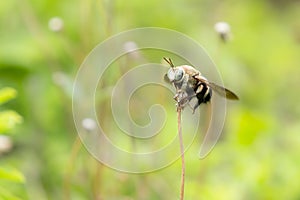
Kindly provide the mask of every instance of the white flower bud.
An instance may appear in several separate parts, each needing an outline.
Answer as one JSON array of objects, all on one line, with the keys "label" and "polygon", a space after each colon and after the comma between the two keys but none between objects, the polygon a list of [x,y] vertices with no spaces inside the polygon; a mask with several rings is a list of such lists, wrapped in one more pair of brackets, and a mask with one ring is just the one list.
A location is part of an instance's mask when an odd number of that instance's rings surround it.
[{"label": "white flower bud", "polygon": [[92,131],[95,130],[97,125],[96,124],[95,120],[90,118],[86,118],[82,120],[82,125],[84,129],[88,131]]},{"label": "white flower bud", "polygon": [[12,149],[13,145],[12,141],[11,141],[10,137],[4,135],[0,135],[0,156],[2,153],[6,153],[8,152]]},{"label": "white flower bud", "polygon": [[64,23],[62,19],[58,17],[54,17],[50,19],[48,25],[49,29],[54,32],[58,32],[62,30],[64,26]]},{"label": "white flower bud", "polygon": [[138,51],[138,47],[136,43],[132,41],[127,41],[129,42],[124,43],[123,47],[125,51],[129,53],[129,57],[130,56],[135,59],[136,59],[140,56]]},{"label": "white flower bud", "polygon": [[226,22],[217,22],[214,27],[216,32],[218,33],[221,39],[225,42],[229,40],[230,38],[231,30],[230,25]]}]

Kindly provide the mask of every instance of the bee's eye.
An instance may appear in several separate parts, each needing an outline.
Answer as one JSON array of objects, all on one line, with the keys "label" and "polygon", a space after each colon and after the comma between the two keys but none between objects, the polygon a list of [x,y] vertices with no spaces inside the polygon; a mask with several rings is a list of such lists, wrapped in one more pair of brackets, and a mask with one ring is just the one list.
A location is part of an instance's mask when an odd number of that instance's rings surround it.
[{"label": "bee's eye", "polygon": [[175,78],[175,73],[174,69],[170,68],[167,74],[167,76],[171,83],[172,82],[173,82]]},{"label": "bee's eye", "polygon": [[179,81],[183,78],[184,72],[185,71],[181,68],[171,68],[170,70],[169,68],[169,72],[168,70],[167,76],[170,81],[171,82],[175,81]]},{"label": "bee's eye", "polygon": [[179,68],[177,70],[176,68],[174,80],[176,81],[180,81],[183,77],[184,73],[183,69]]}]

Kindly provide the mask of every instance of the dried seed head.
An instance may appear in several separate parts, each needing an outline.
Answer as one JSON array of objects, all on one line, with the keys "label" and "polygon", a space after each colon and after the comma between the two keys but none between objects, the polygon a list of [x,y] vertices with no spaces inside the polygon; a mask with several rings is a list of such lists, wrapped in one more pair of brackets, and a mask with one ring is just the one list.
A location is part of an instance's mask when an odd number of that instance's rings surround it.
[{"label": "dried seed head", "polygon": [[231,35],[231,30],[230,25],[226,22],[217,22],[214,27],[215,31],[219,34],[219,36],[223,42],[227,42],[230,39]]},{"label": "dried seed head", "polygon": [[138,47],[136,43],[132,41],[127,41],[129,42],[124,43],[123,48],[128,52],[135,51]]},{"label": "dried seed head", "polygon": [[96,129],[96,123],[94,119],[88,118],[86,118],[82,120],[82,127],[87,131],[92,131]]},{"label": "dried seed head", "polygon": [[131,58],[136,59],[140,57],[140,55],[138,51],[139,48],[138,48],[137,44],[133,41],[129,41],[123,44],[123,48],[127,53],[128,51],[128,54]]},{"label": "dried seed head", "polygon": [[63,20],[59,17],[54,17],[50,19],[48,25],[49,29],[54,32],[59,32],[63,29],[64,25],[64,24]]},{"label": "dried seed head", "polygon": [[0,155],[4,153],[6,153],[10,151],[11,151],[12,147],[13,147],[13,143],[10,138],[10,137],[3,135],[1,135],[0,138]]}]

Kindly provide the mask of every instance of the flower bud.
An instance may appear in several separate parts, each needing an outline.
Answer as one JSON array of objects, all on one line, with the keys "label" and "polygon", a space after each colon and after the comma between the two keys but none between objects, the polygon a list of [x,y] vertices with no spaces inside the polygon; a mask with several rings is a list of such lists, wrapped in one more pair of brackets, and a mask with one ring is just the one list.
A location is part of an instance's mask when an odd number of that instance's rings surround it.
[{"label": "flower bud", "polygon": [[59,17],[54,17],[50,19],[48,25],[49,29],[54,32],[59,32],[63,29],[64,25],[64,24],[63,20]]},{"label": "flower bud", "polygon": [[226,22],[217,22],[214,27],[215,31],[219,34],[219,36],[223,42],[227,42],[230,39],[231,35],[231,30],[230,25]]},{"label": "flower bud", "polygon": [[96,123],[94,119],[88,118],[86,118],[82,120],[82,124],[83,128],[87,131],[92,131],[96,129]]}]

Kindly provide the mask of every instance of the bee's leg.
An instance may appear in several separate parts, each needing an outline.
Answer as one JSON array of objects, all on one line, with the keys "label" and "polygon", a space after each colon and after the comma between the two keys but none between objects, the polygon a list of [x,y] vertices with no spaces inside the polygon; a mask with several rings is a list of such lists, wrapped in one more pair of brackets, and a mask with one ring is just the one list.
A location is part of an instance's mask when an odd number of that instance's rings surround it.
[{"label": "bee's leg", "polygon": [[198,107],[199,107],[202,102],[200,101],[198,101],[196,105],[195,103],[195,106],[193,108],[193,114]]},{"label": "bee's leg", "polygon": [[177,102],[176,104],[177,108],[179,105],[182,109],[188,104],[189,106],[189,102],[187,98],[182,98],[184,99],[179,99],[181,100]]},{"label": "bee's leg", "polygon": [[188,105],[192,111],[192,114],[194,114],[195,110],[193,106],[192,108],[192,106],[189,102]]},{"label": "bee's leg", "polygon": [[[176,102],[176,107],[179,108],[183,109],[186,105],[187,105],[191,108],[193,115],[195,111],[198,106],[199,105],[197,105],[193,107],[190,102],[191,102],[191,98],[192,100],[195,96],[196,98],[196,94],[188,94],[187,92],[179,90],[178,92],[177,90],[177,92],[173,98],[175,99],[177,103]],[[198,101],[197,102],[198,104]]]},{"label": "bee's leg", "polygon": [[[191,100],[195,97],[196,97],[196,94],[192,94],[194,95],[190,95],[188,98],[188,105],[191,109],[192,110],[192,114],[194,114],[196,107],[195,109],[195,105],[194,108],[191,104]],[[198,103],[198,98],[197,100],[197,105]]]},{"label": "bee's leg", "polygon": [[192,110],[193,115],[195,111],[200,104],[196,104],[192,109]]},{"label": "bee's leg", "polygon": [[176,104],[175,104],[177,108],[177,113],[179,108],[182,109],[183,109],[184,106],[182,104],[182,92],[180,91],[176,93],[173,98],[176,102]]},{"label": "bee's leg", "polygon": [[185,92],[180,92],[182,93],[177,93],[174,97],[174,98],[176,101],[177,102],[176,105],[178,108],[179,106],[183,109],[187,104],[190,107],[194,115],[195,108],[191,105],[191,103],[190,102],[192,98],[196,97],[196,95],[190,95],[190,96]]},{"label": "bee's leg", "polygon": [[173,98],[177,101],[176,102],[182,105],[184,104],[187,99],[187,93],[180,90],[178,91],[177,92]]},{"label": "bee's leg", "polygon": [[192,75],[193,79],[194,78],[199,75],[201,74],[199,72]]},{"label": "bee's leg", "polygon": [[178,102],[179,94],[180,93],[176,93],[173,98],[175,100]]}]

